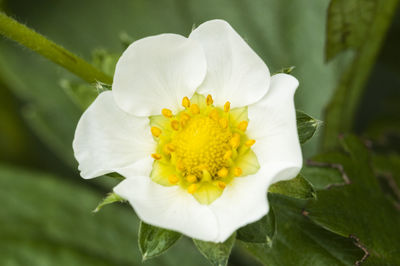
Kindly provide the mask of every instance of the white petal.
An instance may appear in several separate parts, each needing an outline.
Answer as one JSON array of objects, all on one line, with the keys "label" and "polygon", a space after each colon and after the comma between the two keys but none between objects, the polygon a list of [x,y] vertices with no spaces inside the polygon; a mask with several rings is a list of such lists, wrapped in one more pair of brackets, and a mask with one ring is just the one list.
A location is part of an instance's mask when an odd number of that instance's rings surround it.
[{"label": "white petal", "polygon": [[82,177],[87,178],[91,178],[111,172],[114,172],[121,168],[129,167],[133,169],[137,169],[138,174],[143,173],[144,169],[151,169],[152,160],[145,160],[145,158],[150,158],[155,149],[155,143],[152,138],[148,118],[141,118],[130,115],[121,110],[114,102],[114,98],[111,91],[107,91],[100,94],[88,109],[83,114],[77,126],[73,143],[73,147],[76,159],[79,163],[79,167]]},{"label": "white petal", "polygon": [[204,78],[206,71],[206,63],[204,54],[199,44],[180,35],[174,34],[163,34],[155,36],[147,37],[139,40],[131,44],[125,51],[117,63],[114,77],[113,90],[116,102],[121,108],[129,113],[139,116],[147,116],[160,114],[162,108],[169,108],[176,112],[179,108],[183,97],[186,96],[191,97]]},{"label": "white petal", "polygon": [[239,107],[248,105],[256,102],[263,97],[269,88],[270,74],[269,69],[263,61],[236,32],[226,21],[220,20],[212,20],[202,24],[191,33],[189,38],[198,41],[202,46],[206,55],[207,65],[207,74],[203,83],[200,87],[197,92],[205,95],[212,94],[216,104],[222,106],[226,101],[230,101],[232,107]]},{"label": "white petal", "polygon": [[115,193],[128,200],[136,212],[140,219],[149,224],[179,232],[193,238],[205,241],[212,241],[217,238],[218,228],[215,216],[208,206],[199,204],[192,195],[177,186],[169,187],[162,186],[150,180],[149,176],[135,176],[124,180],[113,189]]},{"label": "white petal", "polygon": [[273,176],[268,176],[270,183],[288,179],[295,177],[302,166],[302,157],[300,145],[298,137],[296,122],[296,116],[294,104],[294,94],[298,84],[297,79],[292,76],[285,74],[279,74],[272,76],[270,89],[266,95],[257,103],[249,106],[248,111],[249,119],[248,134],[257,141],[253,148],[261,166],[270,165],[281,165],[282,167],[295,168],[298,170],[286,171],[287,175]]}]

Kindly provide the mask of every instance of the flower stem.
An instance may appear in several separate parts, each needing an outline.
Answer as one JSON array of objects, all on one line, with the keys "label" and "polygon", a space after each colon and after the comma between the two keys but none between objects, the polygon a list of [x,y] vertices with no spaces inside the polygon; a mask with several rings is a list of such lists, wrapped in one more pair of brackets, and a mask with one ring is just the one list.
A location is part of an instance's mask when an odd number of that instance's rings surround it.
[{"label": "flower stem", "polygon": [[0,11],[0,34],[34,51],[70,71],[84,80],[91,83],[98,81],[109,84],[112,84],[112,78],[96,68],[92,65],[64,48],[60,46],[38,33],[8,16],[4,13]]}]

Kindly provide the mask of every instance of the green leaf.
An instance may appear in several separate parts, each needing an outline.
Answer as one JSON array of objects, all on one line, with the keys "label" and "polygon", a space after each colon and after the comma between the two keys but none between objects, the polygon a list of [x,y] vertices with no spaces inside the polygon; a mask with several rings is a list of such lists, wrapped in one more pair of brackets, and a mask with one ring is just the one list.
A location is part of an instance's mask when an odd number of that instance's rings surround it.
[{"label": "green leaf", "polygon": [[395,12],[399,0],[332,0],[328,12],[326,46],[326,56],[328,60],[339,52],[348,48],[355,50],[351,61],[343,73],[339,83],[329,103],[326,108],[325,121],[326,125],[323,132],[323,149],[327,151],[333,150],[339,146],[338,135],[345,133],[349,133],[353,128],[354,120],[360,98],[362,96],[366,81],[377,57],[378,53]]},{"label": "green leaf", "polygon": [[93,212],[97,212],[101,210],[105,205],[111,204],[117,202],[124,202],[125,200],[116,194],[114,193],[109,193],[97,206]]},{"label": "green leaf", "polygon": [[[371,168],[369,152],[363,144],[355,136],[349,136],[343,139],[342,144],[343,148],[347,151],[348,155],[330,154],[318,156],[314,159],[327,165],[341,165],[351,184],[336,186],[326,190],[321,190],[317,191],[317,196],[318,200],[310,202],[307,208],[308,215],[315,223],[337,234],[347,237],[353,238],[356,243],[365,250],[365,255],[360,261],[364,261],[368,265],[400,265],[400,258],[397,253],[400,249],[400,213],[394,204],[385,194]],[[323,178],[322,172],[319,178]]]},{"label": "green leaf", "polygon": [[235,233],[229,237],[225,242],[221,243],[219,243],[207,242],[193,239],[194,242],[199,251],[206,257],[213,266],[226,266],[231,252],[236,239],[236,233]]},{"label": "green leaf", "polygon": [[306,142],[313,137],[316,132],[319,128],[322,123],[322,121],[320,121],[310,116],[299,110],[296,110],[296,113],[297,127],[300,143],[302,144]]},{"label": "green leaf", "polygon": [[139,229],[139,246],[143,261],[149,259],[156,257],[160,255],[172,246],[181,236],[181,234],[176,232],[157,227],[147,224],[141,221]]},{"label": "green leaf", "polygon": [[368,36],[370,26],[374,21],[375,16],[378,11],[377,9],[379,0],[331,0],[328,10],[326,46],[325,49],[325,56],[327,61],[329,61],[339,53],[347,49],[358,49],[363,45]]},{"label": "green leaf", "polygon": [[362,257],[363,253],[361,249],[354,245],[352,240],[347,238],[341,237],[322,228],[310,221],[303,209],[307,201],[288,197],[278,194],[269,194],[268,198],[275,215],[276,232],[271,243],[262,244],[248,243],[241,242],[244,247],[261,262],[265,265],[276,266],[284,265],[289,266],[307,265],[309,266],[332,265],[354,265],[355,261]]},{"label": "green leaf", "polygon": [[[0,248],[1,252],[0,265],[27,265],[34,266],[53,265],[66,266],[75,265],[79,266],[88,265],[110,266],[119,265],[138,265],[142,261],[137,242],[139,221],[130,207],[116,206],[112,208],[106,208],[94,216],[91,210],[103,195],[90,188],[83,186],[83,182],[68,182],[59,177],[29,170],[24,170],[0,164],[0,200],[2,204],[0,214]],[[184,265],[194,265],[201,266],[207,263],[188,239],[183,239],[169,250],[167,256],[160,256],[145,264],[150,265],[163,265],[167,266]]]},{"label": "green leaf", "polygon": [[237,231],[237,239],[245,242],[256,243],[266,243],[270,245],[272,244],[272,239],[275,233],[275,217],[272,208],[267,212],[269,213],[260,219],[260,220],[245,226],[241,228]]},{"label": "green leaf", "polygon": [[315,197],[315,193],[313,188],[309,182],[301,175],[298,175],[298,176],[290,180],[281,181],[270,186],[268,191],[269,193],[273,193],[285,195],[289,197],[291,197],[303,199],[311,198]]}]

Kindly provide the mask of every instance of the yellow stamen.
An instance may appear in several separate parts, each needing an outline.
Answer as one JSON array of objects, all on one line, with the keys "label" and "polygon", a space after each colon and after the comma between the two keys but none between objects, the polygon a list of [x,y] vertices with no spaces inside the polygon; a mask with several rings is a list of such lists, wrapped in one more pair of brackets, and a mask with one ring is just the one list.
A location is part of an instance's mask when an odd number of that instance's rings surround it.
[{"label": "yellow stamen", "polygon": [[168,118],[172,117],[172,111],[169,109],[166,108],[162,109],[162,115],[163,115]]},{"label": "yellow stamen", "polygon": [[195,184],[191,184],[188,188],[188,193],[193,194],[197,189],[197,185]]},{"label": "yellow stamen", "polygon": [[228,169],[224,167],[220,169],[217,174],[218,174],[218,176],[222,178],[227,176],[228,174]]},{"label": "yellow stamen", "polygon": [[221,118],[219,121],[220,126],[224,129],[226,129],[228,125],[228,120],[225,118]]},{"label": "yellow stamen", "polygon": [[207,105],[211,105],[213,103],[213,99],[211,95],[209,95],[211,94],[207,95],[206,102]]},{"label": "yellow stamen", "polygon": [[226,152],[223,157],[224,160],[229,160],[230,159],[232,155],[232,151],[230,150],[226,151]]},{"label": "yellow stamen", "polygon": [[171,126],[173,130],[178,131],[179,129],[179,125],[180,125],[179,121],[175,120],[172,120],[171,122]]},{"label": "yellow stamen", "polygon": [[219,188],[222,189],[224,189],[226,187],[226,183],[222,181],[220,181],[217,183]]},{"label": "yellow stamen", "polygon": [[190,106],[190,102],[189,98],[185,96],[182,100],[182,106],[186,108],[189,108]]},{"label": "yellow stamen", "polygon": [[237,176],[237,177],[242,175],[242,169],[240,167],[236,167],[234,170],[234,175]]},{"label": "yellow stamen", "polygon": [[245,144],[247,147],[250,147],[255,144],[256,141],[254,139],[250,139],[246,141]]},{"label": "yellow stamen", "polygon": [[217,109],[213,109],[209,114],[209,117],[215,121],[218,121],[219,119],[219,115]]},{"label": "yellow stamen", "polygon": [[163,150],[165,150],[163,151],[167,154],[169,154],[175,151],[175,146],[171,143],[169,143],[165,145]]},{"label": "yellow stamen", "polygon": [[238,129],[244,132],[246,131],[248,124],[248,122],[246,121],[241,121],[238,125]]},{"label": "yellow stamen", "polygon": [[161,129],[160,129],[157,127],[151,127],[151,132],[154,137],[158,137],[160,136],[162,132]]},{"label": "yellow stamen", "polygon": [[224,105],[224,110],[225,112],[229,112],[230,108],[230,103],[228,100]]},{"label": "yellow stamen", "polygon": [[197,177],[194,175],[188,175],[186,178],[186,180],[190,183],[195,183],[197,181]]},{"label": "yellow stamen", "polygon": [[236,133],[235,133],[231,139],[230,142],[230,146],[231,144],[232,148],[236,149],[239,146],[240,142],[240,135]]},{"label": "yellow stamen", "polygon": [[160,160],[162,157],[162,155],[157,153],[153,153],[155,154],[151,154],[152,158],[154,158],[156,160]]},{"label": "yellow stamen", "polygon": [[200,110],[198,105],[197,104],[193,104],[190,106],[190,110],[192,114],[199,114]]},{"label": "yellow stamen", "polygon": [[175,175],[173,174],[168,177],[168,181],[172,184],[176,184],[179,180],[179,178]]}]

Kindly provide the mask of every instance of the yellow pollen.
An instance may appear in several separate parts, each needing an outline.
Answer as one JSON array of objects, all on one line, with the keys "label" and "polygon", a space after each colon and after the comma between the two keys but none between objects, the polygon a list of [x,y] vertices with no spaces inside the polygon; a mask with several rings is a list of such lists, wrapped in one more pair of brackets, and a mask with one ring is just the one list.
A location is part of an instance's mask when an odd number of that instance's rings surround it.
[{"label": "yellow pollen", "polygon": [[190,102],[189,98],[185,96],[182,100],[182,106],[186,108],[190,107]]},{"label": "yellow pollen", "polygon": [[182,161],[178,161],[176,164],[176,166],[179,171],[183,171],[185,168],[185,166],[183,162]]},{"label": "yellow pollen", "polygon": [[217,173],[219,177],[223,178],[227,176],[228,174],[228,169],[224,167],[225,168],[221,168],[218,172],[219,173]]},{"label": "yellow pollen", "polygon": [[162,155],[157,153],[153,153],[155,154],[151,154],[152,158],[154,158],[156,160],[160,160],[162,157]]},{"label": "yellow pollen", "polygon": [[180,118],[181,123],[182,127],[186,126],[187,123],[190,119],[191,118],[190,115],[186,114],[188,113],[183,113]]},{"label": "yellow pollen", "polygon": [[162,115],[163,115],[168,118],[172,117],[172,111],[169,109],[166,108],[162,109]]},{"label": "yellow pollen", "polygon": [[225,153],[223,158],[225,159],[223,160],[229,160],[230,159],[232,155],[232,151],[231,150],[227,150],[229,151],[225,151],[227,152]]},{"label": "yellow pollen", "polygon": [[186,178],[186,180],[190,183],[195,183],[197,181],[197,177],[194,175],[188,175]]},{"label": "yellow pollen", "polygon": [[221,118],[219,121],[220,126],[224,129],[226,129],[228,125],[228,120],[225,118]]},{"label": "yellow pollen", "polygon": [[175,120],[172,120],[171,122],[171,126],[173,130],[178,131],[179,129],[179,125],[180,125],[179,121]]},{"label": "yellow pollen", "polygon": [[255,144],[256,141],[254,139],[250,139],[246,141],[245,144],[247,147],[250,147]]},{"label": "yellow pollen", "polygon": [[224,105],[224,112],[229,112],[230,108],[230,103],[228,100]]},{"label": "yellow pollen", "polygon": [[211,95],[209,95],[211,94],[207,95],[206,102],[207,105],[211,105],[213,103],[213,99]]},{"label": "yellow pollen", "polygon": [[179,178],[175,175],[173,174],[169,176],[168,179],[169,183],[174,184],[176,184],[179,180]]},{"label": "yellow pollen", "polygon": [[229,148],[229,143],[231,135],[228,129],[224,129],[219,126],[219,123],[208,117],[203,115],[193,116],[188,122],[187,125],[174,135],[172,142],[176,148],[175,150],[174,157],[177,162],[181,162],[182,166],[181,169],[187,175],[196,175],[199,179],[203,174],[202,170],[207,170],[212,177],[217,176],[217,172],[223,167],[226,167],[227,162],[223,158],[224,155]]},{"label": "yellow pollen", "polygon": [[161,129],[160,129],[157,127],[151,127],[151,132],[154,137],[158,137],[160,136],[162,132]]},{"label": "yellow pollen", "polygon": [[197,189],[197,185],[195,184],[191,184],[188,188],[188,193],[193,194]]},{"label": "yellow pollen", "polygon": [[238,129],[244,132],[246,131],[248,124],[248,122],[246,121],[241,121],[238,125]]},{"label": "yellow pollen", "polygon": [[219,115],[217,109],[213,109],[209,114],[209,117],[215,121],[218,121],[219,119]]},{"label": "yellow pollen", "polygon": [[222,181],[220,181],[217,183],[219,188],[221,189],[225,189],[226,185],[226,183]]},{"label": "yellow pollen", "polygon": [[200,110],[198,105],[197,104],[193,104],[190,106],[190,110],[192,114],[199,114]]},{"label": "yellow pollen", "polygon": [[240,167],[236,167],[234,170],[234,175],[237,176],[237,177],[242,175],[242,169]]}]

